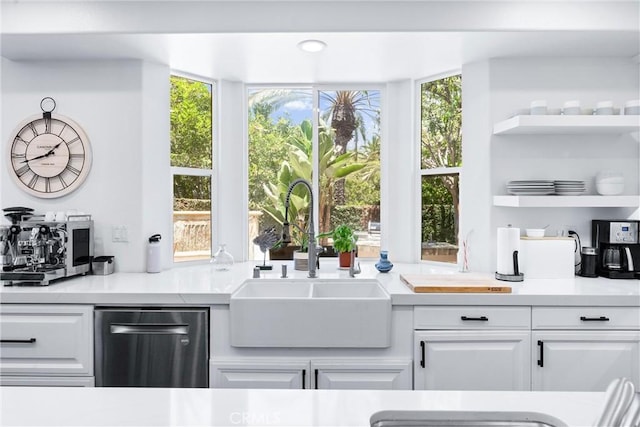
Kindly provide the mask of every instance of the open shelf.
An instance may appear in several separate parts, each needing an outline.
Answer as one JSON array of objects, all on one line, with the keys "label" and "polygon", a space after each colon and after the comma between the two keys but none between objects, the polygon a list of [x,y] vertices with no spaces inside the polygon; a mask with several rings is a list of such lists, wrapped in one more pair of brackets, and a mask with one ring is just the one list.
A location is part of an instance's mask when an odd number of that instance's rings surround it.
[{"label": "open shelf", "polygon": [[493,202],[494,206],[512,207],[640,207],[640,195],[627,195],[611,196],[591,195],[569,196],[530,196],[498,195],[493,197]]},{"label": "open shelf", "polygon": [[493,131],[494,135],[528,134],[621,134],[640,131],[640,115],[612,115],[608,116],[586,115],[520,115],[494,124]]}]

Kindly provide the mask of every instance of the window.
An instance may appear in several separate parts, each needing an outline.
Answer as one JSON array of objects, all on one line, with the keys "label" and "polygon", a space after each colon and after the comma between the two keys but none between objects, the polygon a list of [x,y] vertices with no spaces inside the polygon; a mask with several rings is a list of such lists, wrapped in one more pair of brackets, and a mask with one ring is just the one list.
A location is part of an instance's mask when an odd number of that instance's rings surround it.
[{"label": "window", "polygon": [[[342,223],[351,226],[358,235],[358,249],[360,257],[377,257],[379,252],[380,212],[380,90],[322,90],[311,87],[301,88],[252,88],[248,89],[249,109],[248,137],[249,175],[249,259],[262,259],[264,255],[252,241],[258,234],[273,226],[279,235],[284,219],[284,202],[289,185],[297,178],[303,178],[312,183],[317,206],[311,207],[308,193],[304,187],[298,185],[291,194],[289,221],[306,230],[309,210],[315,208],[314,215],[319,232],[329,231]],[[292,227],[293,245],[306,247],[305,235]],[[322,240],[321,244],[330,245],[330,241]]]},{"label": "window", "polygon": [[421,226],[422,236],[421,259],[426,260],[456,263],[458,247],[459,201],[459,176],[462,164],[462,110],[461,75],[454,75],[422,83],[420,89],[421,118],[420,122],[421,166]]},{"label": "window", "polygon": [[170,107],[171,169],[173,184],[173,260],[177,262],[210,259],[212,251],[212,191],[213,161],[212,155],[213,141],[212,135],[213,84],[173,75],[171,81]]}]

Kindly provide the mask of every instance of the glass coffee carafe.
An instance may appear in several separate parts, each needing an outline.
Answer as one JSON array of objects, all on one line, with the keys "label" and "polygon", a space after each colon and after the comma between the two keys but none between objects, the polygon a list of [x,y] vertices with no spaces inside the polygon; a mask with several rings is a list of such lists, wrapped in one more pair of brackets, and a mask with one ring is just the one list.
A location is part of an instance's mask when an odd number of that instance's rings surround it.
[{"label": "glass coffee carafe", "polygon": [[603,268],[610,270],[619,270],[622,268],[621,261],[621,252],[620,248],[611,246],[605,249],[603,253],[602,258]]}]

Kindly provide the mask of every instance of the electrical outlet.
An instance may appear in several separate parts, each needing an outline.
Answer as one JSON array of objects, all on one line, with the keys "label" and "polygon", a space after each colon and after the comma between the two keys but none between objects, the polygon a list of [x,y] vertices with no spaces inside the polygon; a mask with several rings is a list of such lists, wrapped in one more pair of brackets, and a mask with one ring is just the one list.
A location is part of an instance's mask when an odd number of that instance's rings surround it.
[{"label": "electrical outlet", "polygon": [[117,226],[112,226],[112,242],[128,242],[128,230],[127,226],[121,225]]}]

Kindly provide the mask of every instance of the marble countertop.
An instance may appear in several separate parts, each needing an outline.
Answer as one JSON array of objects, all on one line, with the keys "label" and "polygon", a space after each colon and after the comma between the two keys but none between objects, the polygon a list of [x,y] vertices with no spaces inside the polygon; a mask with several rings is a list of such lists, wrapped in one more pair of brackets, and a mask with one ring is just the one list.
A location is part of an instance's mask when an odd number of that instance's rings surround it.
[{"label": "marble countertop", "polygon": [[13,426],[221,426],[369,426],[371,416],[379,411],[401,410],[406,411],[436,411],[531,412],[556,418],[570,426],[591,426],[604,405],[604,392],[508,392],[486,391],[389,391],[327,390],[179,389],[110,388],[57,388],[1,387],[0,392],[0,426]]},{"label": "marble countertop", "polygon": [[[215,271],[209,264],[176,267],[156,274],[140,273],[116,273],[105,276],[92,275],[73,277],[54,282],[48,286],[0,286],[0,302],[5,303],[114,304],[210,305],[215,304],[228,304],[231,293],[246,280],[252,277],[254,262],[235,263],[230,271]],[[640,280],[613,280],[604,278],[540,279],[526,279],[519,283],[503,282],[512,287],[512,294],[457,294],[451,293],[429,294],[417,294],[410,290],[400,279],[400,274],[456,274],[456,270],[425,263],[407,264],[397,263],[390,273],[379,273],[374,266],[374,261],[361,261],[362,273],[355,278],[349,278],[348,271],[337,268],[337,259],[323,257],[318,274],[318,279],[332,279],[339,278],[354,280],[375,278],[381,282],[390,294],[394,305],[561,305],[640,306]],[[293,270],[293,263],[273,261],[274,269],[270,271],[263,271],[261,277],[265,279],[278,279],[281,274],[281,264],[287,264],[289,278],[306,278],[306,271]],[[489,273],[463,273],[492,279]]]}]

